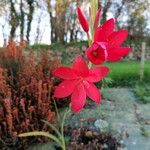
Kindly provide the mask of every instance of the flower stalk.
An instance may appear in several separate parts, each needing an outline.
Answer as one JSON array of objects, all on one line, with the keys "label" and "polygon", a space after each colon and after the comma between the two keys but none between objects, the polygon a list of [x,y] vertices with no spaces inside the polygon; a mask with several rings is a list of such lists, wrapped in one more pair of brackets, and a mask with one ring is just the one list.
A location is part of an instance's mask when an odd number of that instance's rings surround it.
[{"label": "flower stalk", "polygon": [[88,43],[89,47],[93,44],[92,43],[89,33],[87,32]]},{"label": "flower stalk", "polygon": [[90,28],[92,39],[92,43],[94,39],[94,30],[93,26],[94,28],[94,23],[97,12],[98,8],[98,0],[91,0],[90,2],[91,6],[90,13]]}]

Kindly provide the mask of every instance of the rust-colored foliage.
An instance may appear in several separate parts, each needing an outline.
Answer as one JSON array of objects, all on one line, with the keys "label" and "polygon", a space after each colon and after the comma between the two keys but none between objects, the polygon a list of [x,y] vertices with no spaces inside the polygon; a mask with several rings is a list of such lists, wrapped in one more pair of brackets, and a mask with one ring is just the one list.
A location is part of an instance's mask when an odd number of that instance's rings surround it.
[{"label": "rust-colored foliage", "polygon": [[[37,130],[44,130],[46,131],[50,129],[40,120],[42,119],[46,120],[52,123],[55,121],[55,113],[52,107],[52,101],[51,95],[54,82],[51,73],[52,70],[56,68],[60,64],[59,60],[55,59],[50,59],[48,52],[41,52],[40,58],[36,58],[33,52],[31,51],[27,54],[24,53],[25,43],[23,40],[18,46],[15,42],[11,41],[8,46],[0,50],[0,149],[7,149],[10,145],[12,150],[14,145],[15,149],[24,149],[27,144],[34,141],[38,140],[43,141],[44,139],[39,137],[31,138],[17,138],[17,134]],[[19,139],[19,146],[18,144]]]}]

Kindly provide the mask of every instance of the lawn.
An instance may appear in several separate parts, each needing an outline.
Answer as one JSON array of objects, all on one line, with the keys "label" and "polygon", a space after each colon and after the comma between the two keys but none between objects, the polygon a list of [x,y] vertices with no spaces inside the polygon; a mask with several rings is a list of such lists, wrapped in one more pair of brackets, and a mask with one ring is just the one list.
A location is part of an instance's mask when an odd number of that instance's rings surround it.
[{"label": "lawn", "polygon": [[[120,61],[122,62],[111,63],[107,63],[105,64],[111,68],[109,75],[107,76],[110,77],[111,77],[113,81],[112,85],[109,86],[134,86],[138,81],[139,83],[139,77],[140,79],[139,75],[140,69],[140,62],[136,61]],[[144,77],[143,82],[150,83],[150,61],[146,61],[145,64],[144,73]]]}]

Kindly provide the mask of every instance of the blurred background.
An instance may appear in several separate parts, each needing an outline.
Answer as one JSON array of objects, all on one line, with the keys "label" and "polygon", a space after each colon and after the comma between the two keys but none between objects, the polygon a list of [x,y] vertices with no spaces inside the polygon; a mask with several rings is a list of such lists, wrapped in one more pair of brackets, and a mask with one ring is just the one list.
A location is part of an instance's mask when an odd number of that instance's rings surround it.
[{"label": "blurred background", "polygon": [[[19,42],[21,38],[25,39],[28,43],[28,45],[38,53],[38,49],[51,49],[53,54],[58,56],[62,61],[63,64],[70,64],[76,55],[80,54],[84,55],[84,51],[86,50],[87,46],[87,38],[80,25],[78,19],[76,15],[76,9],[78,5],[83,10],[88,20],[89,18],[89,0],[22,0],[0,0],[0,46],[5,47],[7,42],[11,39],[14,39]],[[112,69],[109,76],[116,81],[112,86],[131,86],[139,80],[141,64],[140,62],[142,55],[142,48],[144,52],[143,56],[144,60],[144,66],[143,73],[145,77],[141,77],[147,82],[149,82],[150,68],[150,20],[150,0],[99,0],[99,7],[102,9],[101,24],[105,21],[111,18],[115,18],[115,26],[116,30],[122,29],[126,29],[130,32],[127,40],[124,45],[132,47],[132,52],[121,62],[113,64],[109,63],[108,64]]]},{"label": "blurred background", "polygon": [[[50,44],[56,42],[61,42],[65,43],[75,41],[87,40],[83,32],[81,29],[76,16],[76,7],[79,6],[83,9],[88,19],[89,13],[89,0],[39,0],[0,0],[0,45],[3,46],[4,42],[10,38],[14,38],[18,40],[21,36],[25,39],[31,44],[35,44],[39,43],[46,44]],[[110,18],[115,18],[116,24],[116,29],[123,28],[128,29],[130,36],[129,40],[131,40],[130,42],[134,43],[147,40],[147,42],[150,41],[150,20],[149,22],[150,14],[150,1],[148,0],[99,0],[99,7],[101,7],[103,13],[102,14],[101,23]]]}]

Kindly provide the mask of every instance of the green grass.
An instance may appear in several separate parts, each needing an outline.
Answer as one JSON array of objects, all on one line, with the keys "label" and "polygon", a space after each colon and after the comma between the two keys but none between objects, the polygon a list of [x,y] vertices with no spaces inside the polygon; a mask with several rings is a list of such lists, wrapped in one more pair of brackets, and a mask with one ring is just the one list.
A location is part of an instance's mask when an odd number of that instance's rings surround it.
[{"label": "green grass", "polygon": [[[135,86],[136,83],[139,82],[140,77],[139,72],[140,74],[140,62],[136,61],[120,61],[122,62],[110,63],[106,63],[106,65],[110,67],[110,72],[108,76],[109,77],[111,77],[113,81],[112,86]],[[145,64],[144,73],[144,77],[143,82],[150,83],[150,61],[146,61]]]}]

